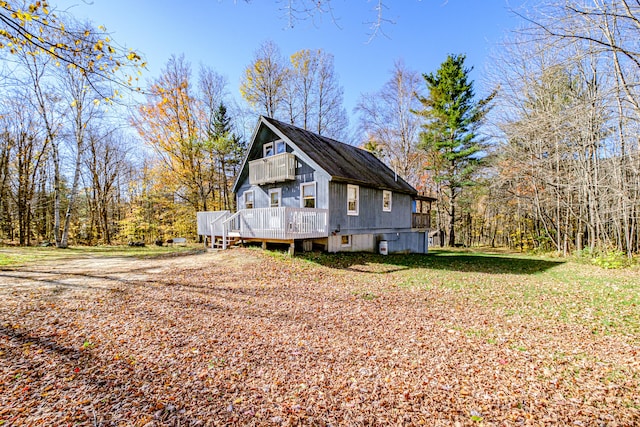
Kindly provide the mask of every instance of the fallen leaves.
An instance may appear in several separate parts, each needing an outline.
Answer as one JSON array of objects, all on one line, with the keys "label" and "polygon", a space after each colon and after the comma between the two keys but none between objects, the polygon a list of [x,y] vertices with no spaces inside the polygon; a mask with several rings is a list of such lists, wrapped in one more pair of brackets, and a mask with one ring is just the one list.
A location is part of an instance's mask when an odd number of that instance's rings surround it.
[{"label": "fallen leaves", "polygon": [[[66,424],[119,425],[528,425],[637,425],[640,421],[640,371],[638,342],[621,334],[593,335],[587,325],[565,324],[549,318],[505,315],[503,307],[486,307],[474,301],[473,291],[447,289],[434,284],[422,289],[399,287],[405,271],[374,266],[346,269],[325,267],[297,259],[278,259],[261,252],[240,249],[219,254],[208,254],[201,268],[177,269],[150,282],[122,281],[111,287],[95,287],[86,292],[45,290],[16,292],[0,303],[0,425]],[[437,276],[438,271],[424,270],[425,274]]]}]

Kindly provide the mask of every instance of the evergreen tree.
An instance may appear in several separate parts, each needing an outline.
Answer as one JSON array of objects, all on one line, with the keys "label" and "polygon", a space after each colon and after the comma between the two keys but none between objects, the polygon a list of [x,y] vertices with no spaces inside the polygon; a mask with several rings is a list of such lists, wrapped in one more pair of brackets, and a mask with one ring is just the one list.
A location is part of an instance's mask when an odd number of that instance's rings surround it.
[{"label": "evergreen tree", "polygon": [[245,148],[239,137],[232,132],[231,118],[229,117],[226,106],[221,102],[211,119],[208,128],[209,139],[214,156],[215,156],[219,177],[221,201],[222,208],[227,209],[232,209],[232,202],[230,199],[230,185],[237,172],[243,157]]},{"label": "evergreen tree", "polygon": [[423,75],[428,91],[427,97],[418,97],[424,108],[417,112],[426,119],[421,136],[420,147],[428,153],[431,160],[426,167],[433,172],[434,180],[441,185],[441,189],[448,201],[447,213],[449,217],[449,245],[454,246],[455,240],[456,200],[464,188],[473,185],[473,175],[483,165],[484,143],[478,136],[477,130],[490,108],[489,104],[495,93],[484,99],[475,102],[473,84],[469,79],[470,68],[465,68],[466,55],[449,55],[436,72]]}]

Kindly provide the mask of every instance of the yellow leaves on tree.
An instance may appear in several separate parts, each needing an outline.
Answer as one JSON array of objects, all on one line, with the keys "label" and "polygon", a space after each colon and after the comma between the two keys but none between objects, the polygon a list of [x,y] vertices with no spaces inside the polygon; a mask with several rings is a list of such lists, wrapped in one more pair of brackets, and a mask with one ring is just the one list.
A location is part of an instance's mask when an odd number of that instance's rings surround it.
[{"label": "yellow leaves on tree", "polygon": [[268,116],[274,117],[284,96],[284,85],[286,77],[286,69],[282,64],[279,51],[276,45],[270,41],[261,46],[256,53],[253,61],[245,70],[240,89],[241,94],[248,103]]},{"label": "yellow leaves on tree", "polygon": [[207,206],[207,201],[212,193],[212,157],[205,144],[201,126],[203,115],[198,101],[191,93],[189,65],[181,58],[172,57],[162,75],[148,90],[146,103],[140,107],[133,123],[144,142],[154,149],[165,172],[176,178],[175,185],[171,190],[177,193],[197,210]]},{"label": "yellow leaves on tree", "polygon": [[56,65],[72,65],[83,73],[93,82],[104,80],[131,87],[137,79],[132,79],[116,74],[124,66],[138,70],[145,67],[142,57],[135,51],[123,52],[120,47],[114,44],[108,36],[104,27],[97,28],[76,23],[71,15],[64,13],[57,14],[50,12],[48,3],[44,1],[31,2],[23,7],[16,6],[13,1],[0,1],[0,48],[6,47],[13,54],[23,51],[30,55],[44,54],[53,57]]}]

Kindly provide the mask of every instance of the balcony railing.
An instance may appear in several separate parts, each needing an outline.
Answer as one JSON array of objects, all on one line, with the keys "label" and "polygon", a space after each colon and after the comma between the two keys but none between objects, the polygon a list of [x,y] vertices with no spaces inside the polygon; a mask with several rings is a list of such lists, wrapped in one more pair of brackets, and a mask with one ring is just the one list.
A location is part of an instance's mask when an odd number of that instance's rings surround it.
[{"label": "balcony railing", "polygon": [[431,219],[430,213],[412,213],[412,228],[429,228],[430,226],[430,217]]},{"label": "balcony railing", "polygon": [[249,176],[250,184],[255,185],[291,180],[295,180],[295,168],[296,164],[295,157],[292,153],[282,153],[277,155],[267,157],[255,160],[249,162]]}]

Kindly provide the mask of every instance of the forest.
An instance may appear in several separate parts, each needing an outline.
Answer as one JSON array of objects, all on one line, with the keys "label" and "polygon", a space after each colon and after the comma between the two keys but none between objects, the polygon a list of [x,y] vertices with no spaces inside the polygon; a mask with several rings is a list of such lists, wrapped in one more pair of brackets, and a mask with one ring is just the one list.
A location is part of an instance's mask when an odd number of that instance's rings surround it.
[{"label": "forest", "polygon": [[[249,58],[239,87],[233,87],[212,65],[193,66],[185,55],[171,55],[158,77],[148,84],[141,83],[145,68],[142,52],[122,48],[103,27],[81,21],[45,2],[0,1],[0,154],[0,244],[28,245],[110,245],[138,241],[153,242],[179,236],[196,240],[195,212],[235,208],[231,189],[259,114],[267,115],[371,151],[420,191],[438,198],[432,213],[432,229],[445,231],[448,245],[507,247],[518,250],[595,256],[612,253],[630,257],[640,252],[640,4],[626,0],[569,0],[562,2],[544,1],[529,15],[520,17],[527,25],[505,37],[485,78],[494,90],[482,98],[475,91],[464,52],[444,58],[438,70],[412,70],[401,61],[383,66],[392,69],[385,84],[376,91],[361,94],[353,113],[344,108],[344,90],[335,71],[333,54],[318,48],[283,53],[274,42],[264,41]],[[239,91],[241,100],[230,96]]]}]

